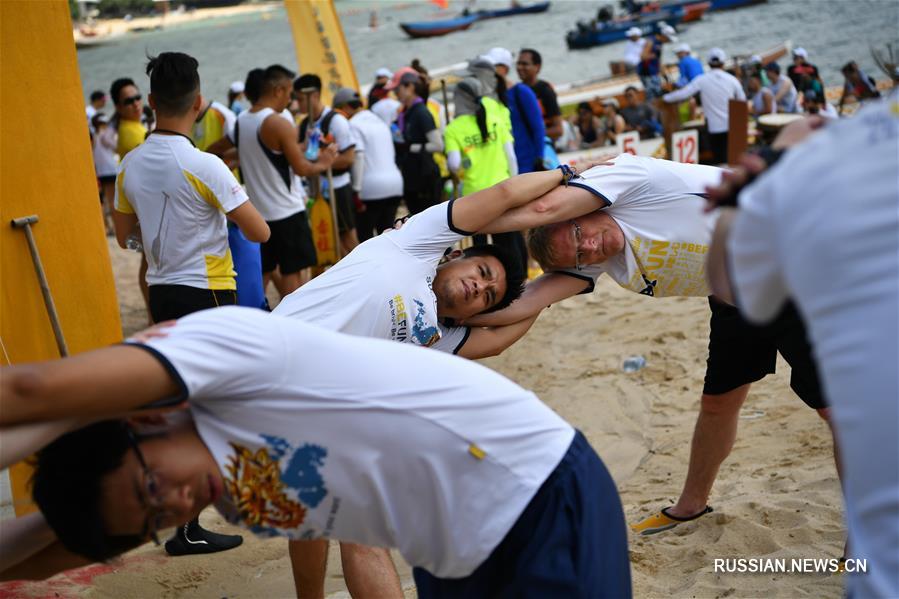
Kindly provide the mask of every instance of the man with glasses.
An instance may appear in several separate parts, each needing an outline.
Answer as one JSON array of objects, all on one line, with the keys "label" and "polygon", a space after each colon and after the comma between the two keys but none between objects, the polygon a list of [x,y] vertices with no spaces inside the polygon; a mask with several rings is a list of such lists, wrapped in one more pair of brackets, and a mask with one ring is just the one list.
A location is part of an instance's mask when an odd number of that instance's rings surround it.
[{"label": "man with glasses", "polygon": [[[507,309],[465,321],[471,327],[508,325],[539,313],[543,308],[568,297],[594,290],[595,281],[605,272],[622,287],[648,297],[708,296],[711,311],[709,353],[699,417],[694,433],[686,482],[678,502],[637,524],[633,529],[643,535],[664,531],[712,511],[707,502],[720,465],[729,454],[735,439],[739,412],[752,383],[773,372],[778,350],[792,367],[791,388],[826,421],[829,412],[820,389],[817,372],[801,320],[791,305],[771,324],[761,328],[748,324],[734,307],[711,296],[706,279],[705,260],[718,214],[704,212],[706,188],[718,184],[723,170],[710,166],[694,165],[623,154],[610,163],[589,170],[563,188],[556,189],[511,217],[527,227],[541,215],[554,214],[557,224],[532,228],[529,237],[529,251],[547,273],[527,285],[522,297]],[[505,226],[502,218],[493,226]]]},{"label": "man with glasses", "polygon": [[226,519],[264,537],[327,538],[398,549],[412,566],[420,597],[554,596],[625,597],[631,593],[625,524],[614,482],[586,439],[531,393],[479,364],[404,344],[345,335],[249,308],[228,307],[189,315],[171,326],[142,336],[143,342],[122,344],[55,361],[7,367],[0,378],[5,407],[0,414],[3,436],[60,419],[118,415],[141,406],[188,401],[191,416],[154,434],[134,437],[121,421],[105,420],[60,438],[39,452],[32,493],[55,537],[43,529],[32,536],[62,543],[67,550],[92,560],[107,560],[154,537],[161,528],[179,525],[213,503]]}]

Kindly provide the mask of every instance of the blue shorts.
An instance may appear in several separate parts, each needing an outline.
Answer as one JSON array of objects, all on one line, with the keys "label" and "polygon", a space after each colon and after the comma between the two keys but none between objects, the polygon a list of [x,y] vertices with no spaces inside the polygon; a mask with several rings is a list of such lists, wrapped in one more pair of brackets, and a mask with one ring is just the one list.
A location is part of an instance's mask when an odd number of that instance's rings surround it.
[{"label": "blue shorts", "polygon": [[456,579],[440,579],[421,568],[413,568],[419,598],[493,597],[574,598],[631,597],[631,586],[626,527],[622,507],[615,484],[604,465],[579,430],[560,463],[543,484],[506,536],[483,563],[468,577]]}]

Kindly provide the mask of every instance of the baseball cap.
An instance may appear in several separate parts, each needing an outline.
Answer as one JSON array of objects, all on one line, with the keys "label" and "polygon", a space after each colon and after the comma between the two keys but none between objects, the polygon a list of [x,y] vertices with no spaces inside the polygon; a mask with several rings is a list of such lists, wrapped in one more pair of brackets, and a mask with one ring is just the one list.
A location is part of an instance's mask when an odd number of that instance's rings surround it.
[{"label": "baseball cap", "polygon": [[390,70],[384,67],[383,67],[376,70],[375,75],[376,78],[379,77],[391,78],[393,74]]},{"label": "baseball cap", "polygon": [[672,42],[677,42],[676,30],[670,25],[662,21],[659,26],[659,32],[664,35]]},{"label": "baseball cap", "polygon": [[410,67],[402,67],[393,73],[390,81],[384,87],[385,90],[392,90],[401,84],[412,83],[418,82],[420,79],[418,72],[414,69]]},{"label": "baseball cap", "polygon": [[626,31],[626,37],[642,36],[642,31],[640,28],[636,27],[632,27]]},{"label": "baseball cap", "polygon": [[230,84],[229,89],[231,93],[239,94],[244,92],[245,87],[244,82],[240,81],[235,81]]},{"label": "baseball cap", "polygon": [[338,90],[333,97],[332,106],[336,108],[347,104],[353,101],[361,102],[360,97],[357,91],[353,89],[344,87]]},{"label": "baseball cap", "polygon": [[507,49],[500,47],[493,47],[483,56],[491,61],[495,65],[503,65],[509,68],[512,68],[513,60],[512,53]]},{"label": "baseball cap", "polygon": [[750,57],[750,63],[753,64],[760,64],[762,63],[762,59],[760,55],[756,54],[755,54]]},{"label": "baseball cap", "polygon": [[727,56],[724,50],[715,46],[714,48],[710,49],[708,53],[708,62],[711,64],[723,64],[727,60]]},{"label": "baseball cap", "polygon": [[683,52],[686,53],[690,53],[691,51],[689,44],[685,43],[681,43],[675,47],[674,50],[675,53],[679,53]]},{"label": "baseball cap", "polygon": [[781,71],[779,64],[775,62],[771,62],[764,66],[765,70],[779,74]]},{"label": "baseball cap", "polygon": [[808,58],[808,54],[806,50],[801,47],[794,49],[792,53],[794,57],[798,56],[804,58],[802,59],[806,59]]}]

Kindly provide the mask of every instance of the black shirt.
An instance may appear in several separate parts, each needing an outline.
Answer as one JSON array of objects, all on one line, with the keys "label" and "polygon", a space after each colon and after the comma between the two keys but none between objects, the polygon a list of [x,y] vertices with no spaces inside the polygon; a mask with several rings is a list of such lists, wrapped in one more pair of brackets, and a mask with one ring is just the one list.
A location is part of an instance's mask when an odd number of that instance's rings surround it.
[{"label": "black shirt", "polygon": [[553,117],[560,116],[561,112],[557,101],[557,97],[551,85],[547,82],[539,79],[534,86],[529,86],[535,94],[540,105],[545,125],[548,125]]},{"label": "black shirt", "polygon": [[413,105],[405,111],[402,129],[404,144],[398,148],[397,161],[404,179],[404,189],[411,191],[420,189],[424,187],[435,178],[439,178],[439,170],[431,154],[422,148],[419,152],[413,153],[409,151],[409,145],[427,143],[427,133],[437,128],[432,116],[424,102],[420,102]]}]

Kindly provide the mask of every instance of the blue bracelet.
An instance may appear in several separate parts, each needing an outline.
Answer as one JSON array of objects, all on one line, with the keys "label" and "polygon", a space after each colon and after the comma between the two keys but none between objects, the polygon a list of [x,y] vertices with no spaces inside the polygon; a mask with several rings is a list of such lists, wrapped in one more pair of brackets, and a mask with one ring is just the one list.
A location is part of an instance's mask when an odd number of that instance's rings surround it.
[{"label": "blue bracelet", "polygon": [[560,164],[559,169],[561,170],[563,177],[562,184],[567,187],[570,181],[575,178],[578,177],[578,173],[570,166],[566,164]]}]

